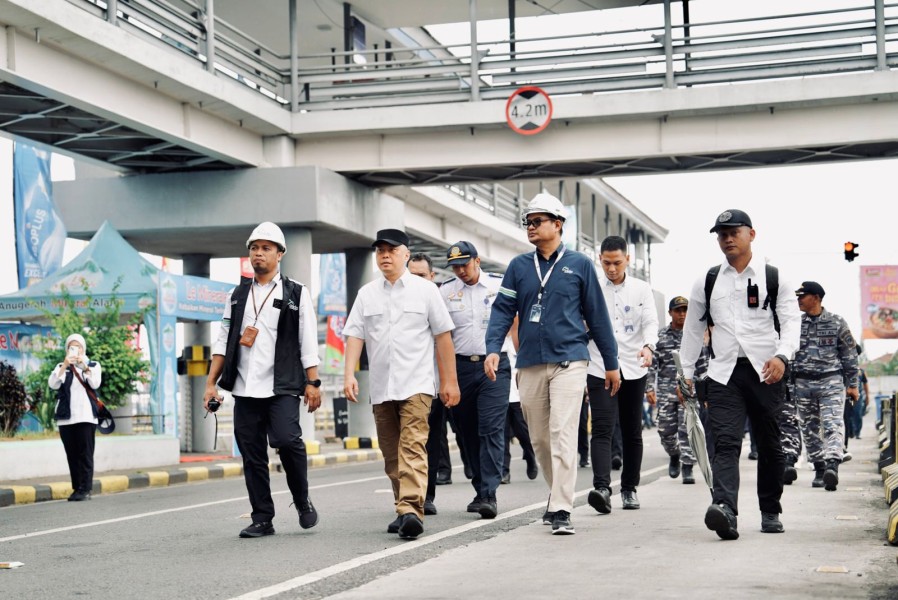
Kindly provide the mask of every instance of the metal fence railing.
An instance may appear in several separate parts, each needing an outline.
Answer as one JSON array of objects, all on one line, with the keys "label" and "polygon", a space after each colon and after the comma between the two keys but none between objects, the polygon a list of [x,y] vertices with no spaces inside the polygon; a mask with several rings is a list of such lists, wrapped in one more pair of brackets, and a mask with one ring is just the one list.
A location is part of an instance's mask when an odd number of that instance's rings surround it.
[{"label": "metal fence railing", "polygon": [[197,62],[198,66],[230,77],[290,110],[331,110],[506,98],[518,85],[538,85],[551,94],[584,94],[711,85],[743,81],[833,75],[849,72],[884,70],[898,65],[898,4],[875,0],[862,7],[846,4],[845,8],[795,13],[733,20],[684,24],[671,22],[670,15],[655,27],[528,39],[486,41],[453,45],[341,52],[335,51],[300,55],[280,54],[233,25],[203,11],[214,4],[205,0],[67,0],[102,18],[113,20],[136,35],[154,39]]}]

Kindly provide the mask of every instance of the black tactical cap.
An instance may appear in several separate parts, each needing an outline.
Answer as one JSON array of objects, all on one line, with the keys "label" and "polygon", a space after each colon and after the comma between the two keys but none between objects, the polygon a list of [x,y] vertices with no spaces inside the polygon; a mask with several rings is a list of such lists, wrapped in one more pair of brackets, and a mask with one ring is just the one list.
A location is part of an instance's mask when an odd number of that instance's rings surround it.
[{"label": "black tactical cap", "polygon": [[710,233],[715,233],[720,229],[724,227],[733,227],[746,226],[752,229],[752,222],[749,216],[743,211],[736,209],[730,209],[721,213],[717,218],[714,225],[710,230]]},{"label": "black tactical cap", "polygon": [[466,264],[471,260],[478,257],[477,251],[472,243],[465,241],[459,241],[450,247],[447,253],[447,263],[449,266]]},{"label": "black tactical cap", "polygon": [[676,308],[683,307],[688,307],[688,301],[685,297],[681,296],[675,296],[669,303],[669,310],[672,310]]},{"label": "black tactical cap", "polygon": [[398,246],[403,245],[408,247],[410,243],[410,240],[408,236],[404,231],[396,229],[384,229],[378,231],[376,241],[371,245],[374,247],[381,243],[386,243],[392,246]]},{"label": "black tactical cap", "polygon": [[812,281],[804,281],[801,285],[795,292],[796,296],[808,295],[809,294],[818,296],[822,299],[825,294],[825,290],[819,283]]}]

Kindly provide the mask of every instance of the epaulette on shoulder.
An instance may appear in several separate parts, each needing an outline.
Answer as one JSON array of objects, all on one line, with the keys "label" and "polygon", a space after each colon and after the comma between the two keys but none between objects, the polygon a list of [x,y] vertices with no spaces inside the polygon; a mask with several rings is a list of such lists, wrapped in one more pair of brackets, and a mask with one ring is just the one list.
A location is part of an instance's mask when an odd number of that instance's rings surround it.
[{"label": "epaulette on shoulder", "polygon": [[457,277],[453,276],[446,280],[441,283],[441,285],[444,285],[448,284],[457,280]]},{"label": "epaulette on shoulder", "polygon": [[503,274],[495,273],[488,273],[488,274],[490,277],[502,279],[504,276]]}]

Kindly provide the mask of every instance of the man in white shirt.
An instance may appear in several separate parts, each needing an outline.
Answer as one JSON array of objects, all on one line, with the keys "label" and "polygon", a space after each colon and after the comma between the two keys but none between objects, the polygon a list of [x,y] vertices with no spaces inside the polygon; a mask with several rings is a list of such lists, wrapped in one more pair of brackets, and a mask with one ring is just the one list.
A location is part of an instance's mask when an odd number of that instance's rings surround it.
[{"label": "man in white shirt", "polygon": [[399,229],[379,230],[375,244],[377,265],[383,276],[362,287],[355,299],[343,330],[346,340],[344,382],[344,392],[351,401],[358,402],[359,387],[354,374],[363,346],[367,346],[370,371],[370,392],[379,444],[384,457],[385,471],[392,484],[397,517],[386,529],[404,539],[414,539],[423,532],[424,505],[428,468],[425,446],[429,434],[428,418],[434,393],[434,349],[436,345],[440,384],[439,397],[446,407],[459,403],[459,391],[455,369],[455,356],[450,332],[454,325],[434,283],[411,274],[406,267],[410,255],[408,235]]},{"label": "man in white shirt", "polygon": [[[732,209],[720,213],[710,231],[717,234],[718,244],[726,259],[713,282],[712,271],[696,280],[691,292],[681,348],[681,360],[687,383],[691,386],[695,363],[701,351],[705,329],[714,325],[710,336],[711,358],[708,371],[707,394],[711,427],[715,441],[713,464],[713,502],[706,512],[705,525],[726,540],[735,540],[739,536],[737,526],[739,478],[739,462],[746,416],[750,419],[759,452],[757,494],[762,515],[761,528],[764,533],[781,533],[784,529],[779,519],[785,462],[777,415],[784,396],[784,373],[799,345],[801,320],[791,285],[759,256],[753,256],[751,246],[756,234],[749,216],[741,210]],[[775,276],[779,285],[771,285]]]},{"label": "man in white shirt", "polygon": [[608,514],[611,510],[611,491],[612,434],[619,419],[622,439],[621,501],[624,510],[635,510],[641,507],[635,490],[639,484],[643,452],[642,431],[643,401],[645,394],[647,369],[651,364],[654,349],[657,342],[659,325],[653,293],[649,284],[626,274],[629,261],[627,240],[619,236],[608,236],[602,243],[600,249],[600,262],[603,272],[598,278],[609,313],[617,344],[621,376],[620,390],[615,397],[606,388],[602,356],[594,343],[590,342],[589,347],[591,359],[587,371],[587,384],[592,420],[591,452],[594,489],[589,492],[588,503],[601,514]]},{"label": "man in white shirt", "polygon": [[218,387],[231,391],[235,397],[234,434],[243,459],[244,475],[252,509],[252,524],[240,532],[241,538],[253,538],[275,534],[272,522],[275,511],[270,489],[267,443],[278,450],[302,529],[308,529],[318,524],[318,515],[309,497],[308,490],[306,450],[299,421],[300,397],[304,399],[311,413],[320,406],[320,389],[317,325],[308,288],[279,274],[279,264],[286,251],[284,235],[278,225],[266,221],[255,228],[246,243],[255,278],[241,278],[241,283],[228,294],[218,339],[213,345],[210,371],[207,379],[204,403],[208,411],[211,398],[219,399]]}]

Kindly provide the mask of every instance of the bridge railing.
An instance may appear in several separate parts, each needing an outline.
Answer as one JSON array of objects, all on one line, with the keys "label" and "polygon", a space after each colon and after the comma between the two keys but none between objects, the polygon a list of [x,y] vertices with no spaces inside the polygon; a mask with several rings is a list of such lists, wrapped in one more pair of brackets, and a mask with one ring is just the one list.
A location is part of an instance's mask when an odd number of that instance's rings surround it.
[{"label": "bridge railing", "polygon": [[848,72],[886,70],[898,64],[898,4],[874,0],[867,6],[784,14],[742,19],[687,24],[666,22],[655,27],[515,40],[488,40],[465,44],[296,55],[292,57],[275,51],[231,24],[203,11],[208,4],[202,0],[67,0],[140,36],[155,40],[196,61],[198,66],[230,77],[290,110],[331,110],[506,98],[519,85],[537,85],[554,95],[585,94],[712,85],[743,81],[831,75]]}]

